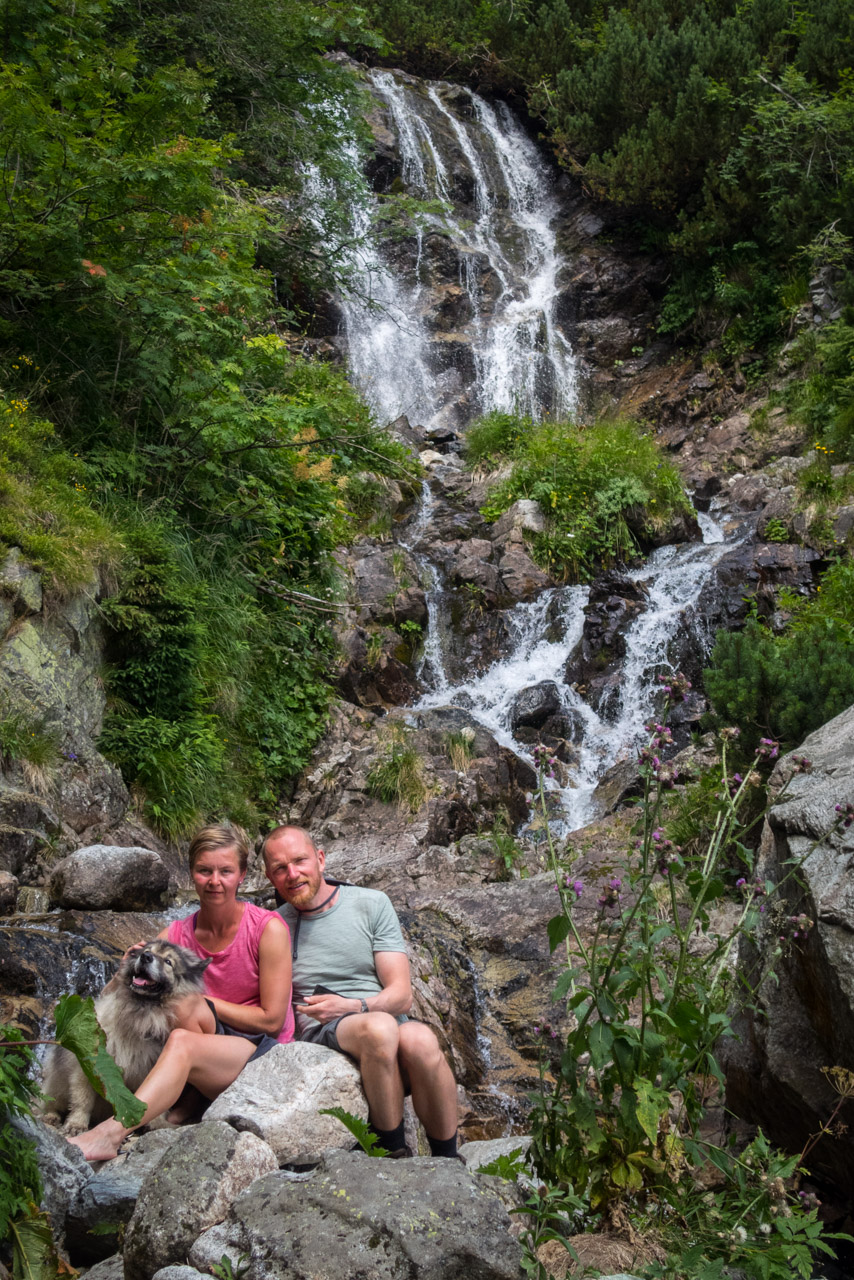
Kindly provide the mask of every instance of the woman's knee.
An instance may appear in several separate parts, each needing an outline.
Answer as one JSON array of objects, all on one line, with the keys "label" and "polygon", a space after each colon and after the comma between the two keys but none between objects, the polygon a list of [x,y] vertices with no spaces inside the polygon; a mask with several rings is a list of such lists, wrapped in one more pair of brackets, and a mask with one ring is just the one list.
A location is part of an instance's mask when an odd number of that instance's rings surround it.
[{"label": "woman's knee", "polygon": [[200,1033],[188,1030],[182,1027],[177,1027],[170,1032],[160,1057],[180,1058],[188,1061],[192,1060],[194,1052]]}]

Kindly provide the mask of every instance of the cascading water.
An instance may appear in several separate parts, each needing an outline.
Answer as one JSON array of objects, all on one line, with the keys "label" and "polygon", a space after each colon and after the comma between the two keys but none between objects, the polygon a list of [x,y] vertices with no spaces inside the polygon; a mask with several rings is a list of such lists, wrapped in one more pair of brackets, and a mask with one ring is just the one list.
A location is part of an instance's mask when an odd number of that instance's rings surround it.
[{"label": "cascading water", "polygon": [[732,546],[717,523],[705,516],[701,518],[704,543],[663,547],[630,576],[646,585],[649,592],[648,608],[633,621],[626,634],[626,655],[620,687],[619,705],[606,717],[597,713],[563,678],[568,659],[581,637],[589,589],[580,586],[554,589],[541,595],[536,601],[515,606],[508,619],[513,638],[510,653],[479,676],[452,687],[445,678],[421,698],[416,709],[452,704],[467,709],[504,745],[532,764],[531,748],[513,737],[512,708],[518,691],[551,680],[558,686],[563,709],[578,726],[578,761],[569,768],[565,785],[554,785],[559,794],[563,828],[572,832],[596,817],[594,792],[603,774],[618,761],[628,758],[644,737],[644,724],[654,712],[659,671],[671,669],[667,648],[678,626],[685,621],[702,647],[705,643],[691,610],[716,563]]},{"label": "cascading water", "polygon": [[[448,84],[421,85],[389,71],[372,71],[369,79],[394,131],[403,188],[417,199],[442,201],[443,213],[429,213],[402,255],[375,237],[369,199],[353,215],[365,246],[361,266],[354,260],[356,286],[341,301],[351,374],[381,420],[390,421],[403,412],[422,426],[463,425],[478,413],[498,409],[530,414],[535,419],[569,413],[576,402],[576,371],[569,344],[557,321],[557,303],[566,266],[558,251],[551,174],[510,109]],[[714,566],[729,547],[715,522],[701,516],[704,543],[663,547],[630,576],[647,588],[647,605],[626,632],[626,659],[616,703],[599,715],[564,678],[567,660],[581,637],[588,591],[582,587],[554,589],[506,614],[510,650],[485,672],[454,684],[445,669],[443,648],[450,624],[441,572],[425,552],[434,511],[434,496],[425,480],[420,505],[403,543],[417,558],[423,573],[429,620],[419,672],[425,692],[415,710],[451,704],[465,708],[503,744],[530,761],[532,748],[513,737],[513,703],[520,690],[549,680],[557,686],[563,709],[573,726],[577,754],[555,790],[559,792],[565,830],[577,829],[596,816],[595,790],[605,771],[634,752],[655,706],[657,673],[669,669],[668,648],[678,626],[693,628],[698,646],[705,644],[691,610]],[[436,294],[452,318],[437,320]],[[444,358],[447,350],[455,351],[456,368]]]},{"label": "cascading water", "polygon": [[[461,92],[457,86],[433,84],[422,94],[407,80],[387,71],[372,71],[369,79],[395,130],[404,190],[421,201],[441,201],[442,213],[425,213],[402,251],[393,239],[382,243],[373,227],[383,205],[369,197],[353,211],[354,239],[362,247],[351,257],[352,284],[340,299],[350,372],[380,421],[391,421],[401,414],[429,427],[449,416],[456,421],[499,408],[533,415],[569,413],[576,400],[576,371],[568,341],[555,320],[562,261],[553,225],[557,212],[551,174],[517,120],[503,104],[493,107],[474,93],[465,92],[468,120],[455,113],[446,101]],[[454,313],[428,325],[436,293],[425,286],[444,272],[443,306]],[[393,263],[402,252],[408,256],[406,271]]]}]

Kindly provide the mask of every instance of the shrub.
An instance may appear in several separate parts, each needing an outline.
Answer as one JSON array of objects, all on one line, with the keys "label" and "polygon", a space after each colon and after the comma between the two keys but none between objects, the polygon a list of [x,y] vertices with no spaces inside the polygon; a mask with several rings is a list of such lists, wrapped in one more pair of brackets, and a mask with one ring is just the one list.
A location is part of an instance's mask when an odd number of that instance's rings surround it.
[{"label": "shrub", "polygon": [[367,781],[369,793],[386,803],[394,803],[413,814],[417,812],[428,795],[428,788],[424,778],[424,762],[409,740],[409,735],[403,726],[392,726],[389,731],[383,753],[368,772]]},{"label": "shrub", "polygon": [[792,634],[775,637],[755,619],[750,619],[741,633],[719,632],[704,677],[706,689],[718,719],[740,726],[748,750],[763,736],[777,738],[791,747],[854,702],[854,646],[851,628],[838,620],[825,617],[823,627],[801,624]]},{"label": "shrub", "polygon": [[568,423],[544,423],[530,430],[520,427],[512,451],[513,473],[492,490],[482,511],[487,519],[496,519],[521,497],[537,500],[548,518],[548,531],[534,539],[534,555],[542,565],[576,580],[590,578],[601,566],[637,555],[646,543],[664,530],[676,513],[691,509],[674,466],[663,458],[654,441],[628,421],[598,423],[586,428]]},{"label": "shrub", "polygon": [[24,398],[0,396],[0,547],[19,546],[27,560],[57,589],[67,592],[90,583],[98,569],[116,563],[122,546],[119,532],[93,508],[90,468],[80,457],[63,449],[50,423],[34,414]]}]

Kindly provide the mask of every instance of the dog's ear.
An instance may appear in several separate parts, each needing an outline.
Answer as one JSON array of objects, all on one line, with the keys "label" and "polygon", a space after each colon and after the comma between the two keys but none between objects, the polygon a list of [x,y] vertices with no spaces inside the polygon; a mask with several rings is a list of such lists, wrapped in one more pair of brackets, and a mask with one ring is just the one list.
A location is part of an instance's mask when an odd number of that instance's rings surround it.
[{"label": "dog's ear", "polygon": [[193,955],[192,961],[188,962],[187,969],[188,976],[192,978],[201,978],[208,966],[212,963],[213,957],[204,958]]}]

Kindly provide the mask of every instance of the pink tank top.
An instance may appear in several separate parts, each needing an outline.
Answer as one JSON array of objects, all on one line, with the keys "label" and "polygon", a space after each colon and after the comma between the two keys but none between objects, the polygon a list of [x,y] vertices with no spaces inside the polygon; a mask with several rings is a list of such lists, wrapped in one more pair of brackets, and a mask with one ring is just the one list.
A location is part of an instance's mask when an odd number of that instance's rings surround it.
[{"label": "pink tank top", "polygon": [[[212,997],[244,1006],[257,1005],[259,1000],[259,946],[262,933],[272,919],[282,920],[279,915],[246,902],[244,911],[236,937],[227,947],[220,951],[210,952],[198,943],[195,936],[195,923],[199,912],[170,924],[167,937],[170,942],[186,947],[201,957],[212,960],[204,975],[206,990]],[[280,1043],[293,1041],[295,1030],[293,1009],[289,992],[285,1022],[277,1038]]]}]

